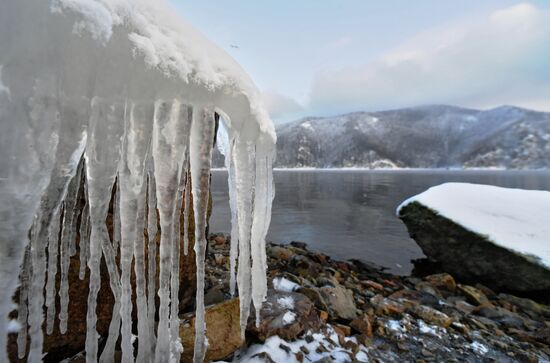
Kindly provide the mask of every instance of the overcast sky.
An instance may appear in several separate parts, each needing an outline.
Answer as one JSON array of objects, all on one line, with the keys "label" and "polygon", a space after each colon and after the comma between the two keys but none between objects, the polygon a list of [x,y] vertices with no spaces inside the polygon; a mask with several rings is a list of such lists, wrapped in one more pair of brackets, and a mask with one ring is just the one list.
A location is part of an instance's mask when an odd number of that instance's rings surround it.
[{"label": "overcast sky", "polygon": [[550,1],[474,0],[449,1],[431,0],[393,0],[377,1],[355,0],[285,0],[269,1],[247,0],[171,0],[179,12],[213,41],[234,57],[252,77],[264,95],[265,104],[276,122],[288,121],[307,115],[324,116],[363,110],[371,111],[425,104],[441,103],[476,108],[489,108],[504,104],[509,104],[550,111]]}]

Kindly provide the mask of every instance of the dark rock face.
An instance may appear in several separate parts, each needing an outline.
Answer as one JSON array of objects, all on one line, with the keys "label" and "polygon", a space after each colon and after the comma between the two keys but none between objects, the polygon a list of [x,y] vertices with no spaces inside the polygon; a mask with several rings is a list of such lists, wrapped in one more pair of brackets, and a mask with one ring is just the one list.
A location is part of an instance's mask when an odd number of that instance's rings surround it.
[{"label": "dark rock face", "polygon": [[550,290],[550,270],[546,269],[536,262],[522,255],[517,254],[491,243],[483,236],[472,232],[445,218],[416,201],[401,209],[399,216],[406,225],[410,235],[421,248],[428,258],[436,262],[445,270],[460,280],[474,284],[481,283],[496,290],[500,290],[533,294],[540,293],[547,295]]}]

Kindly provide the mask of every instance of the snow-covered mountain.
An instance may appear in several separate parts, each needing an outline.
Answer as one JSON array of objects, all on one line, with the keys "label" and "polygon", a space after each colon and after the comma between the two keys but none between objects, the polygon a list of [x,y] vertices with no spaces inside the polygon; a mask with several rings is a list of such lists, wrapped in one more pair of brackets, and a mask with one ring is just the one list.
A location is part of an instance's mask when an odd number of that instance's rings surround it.
[{"label": "snow-covered mountain", "polygon": [[332,117],[309,117],[278,126],[277,158],[276,167],[357,167],[380,168],[403,167],[419,168],[480,167],[511,168],[550,168],[550,113],[537,112],[516,107],[504,106],[484,111],[441,105],[433,105],[378,112],[358,112]]}]

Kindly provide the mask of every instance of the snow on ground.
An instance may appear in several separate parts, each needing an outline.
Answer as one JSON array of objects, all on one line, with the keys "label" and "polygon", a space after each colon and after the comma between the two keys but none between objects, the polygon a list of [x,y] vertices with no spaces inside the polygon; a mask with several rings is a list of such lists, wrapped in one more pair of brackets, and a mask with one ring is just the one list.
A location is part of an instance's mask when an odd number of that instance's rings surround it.
[{"label": "snow on ground", "polygon": [[287,309],[293,309],[295,304],[294,303],[294,299],[291,297],[293,296],[287,296],[279,298],[278,299],[277,301],[279,305]]},{"label": "snow on ground", "polygon": [[[294,363],[298,363],[296,353],[304,353],[303,362],[314,362],[326,357],[330,357],[334,363],[338,363],[351,362],[352,351],[343,347],[339,342],[338,336],[331,325],[327,325],[326,331],[315,333],[309,332],[305,334],[303,338],[290,342],[284,340],[277,336],[273,336],[269,338],[262,344],[253,345],[237,353],[232,362],[247,363],[266,362],[261,357],[262,353],[267,353],[274,362]],[[368,362],[368,358],[366,352],[369,350],[363,345],[359,345],[359,350],[355,356],[355,361],[360,362]],[[356,339],[352,337],[344,338],[346,342],[351,341],[357,343]],[[326,349],[317,349],[322,346]]]},{"label": "snow on ground", "polygon": [[303,122],[300,126],[304,128],[304,129],[313,130],[313,129],[312,125],[310,121],[305,121],[307,122]]},{"label": "snow on ground", "polygon": [[476,341],[473,341],[469,346],[470,349],[476,353],[480,355],[484,355],[488,352],[488,348],[484,345]]},{"label": "snow on ground", "polygon": [[415,201],[434,210],[442,216],[478,234],[485,236],[489,240],[497,245],[507,249],[536,259],[543,267],[550,268],[550,192],[505,188],[486,185],[463,183],[446,183],[431,188],[424,192],[406,200],[397,209],[397,215],[403,207]]},{"label": "snow on ground", "polygon": [[301,286],[283,277],[278,277],[273,279],[273,286],[275,290],[280,291],[288,292],[292,292],[296,290]]},{"label": "snow on ground", "polygon": [[294,323],[296,320],[296,313],[295,313],[291,311],[288,311],[284,314],[283,318],[283,322],[286,326],[287,325]]}]

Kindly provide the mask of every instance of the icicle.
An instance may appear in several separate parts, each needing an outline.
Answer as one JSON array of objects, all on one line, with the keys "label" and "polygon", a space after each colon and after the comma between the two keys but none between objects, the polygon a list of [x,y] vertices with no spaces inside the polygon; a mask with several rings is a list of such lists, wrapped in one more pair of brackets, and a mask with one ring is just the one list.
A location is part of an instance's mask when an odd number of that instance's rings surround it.
[{"label": "icicle", "polygon": [[57,209],[52,220],[50,227],[48,241],[48,268],[47,273],[46,296],[47,318],[46,331],[48,335],[53,332],[56,308],[55,303],[56,282],[59,242],[60,223],[61,211]]},{"label": "icicle", "polygon": [[60,283],[59,294],[60,302],[59,323],[59,327],[61,334],[65,334],[67,330],[68,316],[69,292],[68,279],[70,260],[70,242],[73,233],[72,229],[73,221],[73,217],[75,213],[76,197],[80,182],[79,173],[70,182],[67,194],[67,198],[64,204],[63,217],[63,227],[61,235],[60,248]]},{"label": "icicle", "polygon": [[185,183],[183,176],[184,173],[181,174],[179,185],[172,218],[172,223],[173,227],[171,249],[171,269],[170,292],[170,320],[169,324],[170,332],[170,341],[171,361],[179,362],[182,350],[179,335],[179,328],[180,324],[179,315],[179,285],[180,281],[179,277],[180,257],[180,243],[181,229],[180,220],[183,197],[183,190]]},{"label": "icicle", "polygon": [[82,159],[79,164],[75,178],[77,187],[75,191],[74,199],[72,200],[73,206],[72,204],[69,237],[69,257],[75,256],[76,252],[77,213],[80,211],[77,207],[82,193],[83,183],[82,175],[84,167],[84,159]]},{"label": "icicle", "polygon": [[[117,308],[120,297],[120,281],[112,247],[105,222],[107,216],[112,187],[115,181],[120,153],[120,139],[123,132],[122,121],[125,112],[122,104],[113,104],[102,99],[95,98],[92,103],[89,131],[90,139],[86,149],[86,175],[91,228],[90,241],[90,253],[88,261],[90,276],[87,317],[86,358],[87,363],[97,363],[98,335],[96,329],[97,315],[96,317],[97,295],[101,285],[100,266],[101,251],[103,250],[110,278],[110,283],[115,299],[115,307],[110,327],[116,327],[119,317]],[[110,355],[114,352],[113,336],[118,336],[118,332],[111,328],[107,344],[103,351],[102,358]],[[110,145],[105,148],[101,145]]]},{"label": "icicle", "polygon": [[160,363],[169,361],[170,345],[169,316],[171,248],[173,233],[173,218],[175,201],[185,148],[184,139],[180,140],[180,135],[185,135],[185,122],[188,118],[187,107],[181,107],[178,101],[171,102],[159,101],[156,105],[155,110],[153,134],[153,146],[152,151],[155,167],[154,171],[156,186],[157,199],[159,203],[159,210],[161,230],[160,252],[160,265],[159,288],[158,294],[160,299],[159,318],[157,333],[157,341],[155,353],[155,362]]},{"label": "icicle", "polygon": [[79,275],[79,279],[81,280],[85,279],[86,267],[88,259],[89,249],[89,207],[87,197],[87,187],[85,182],[84,184],[84,191],[85,203],[82,211],[80,229],[79,233],[80,237],[79,242],[80,264]]},{"label": "icicle", "polygon": [[137,363],[150,363],[152,354],[148,312],[147,297],[145,274],[145,242],[143,230],[145,226],[145,197],[147,189],[146,174],[142,183],[142,188],[138,198],[137,213],[137,234],[134,246],[134,259],[135,257],[134,269],[136,276],[136,296],[138,323],[138,348]]},{"label": "icicle", "polygon": [[177,142],[181,144],[179,152],[181,152],[181,158],[178,164],[178,188],[176,201],[172,217],[173,229],[171,255],[171,284],[170,289],[171,293],[170,300],[171,307],[170,318],[170,335],[172,360],[179,362],[181,354],[183,350],[179,334],[180,321],[179,316],[180,254],[181,232],[181,227],[180,222],[183,198],[187,181],[185,178],[187,172],[188,160],[189,143],[193,109],[190,106],[180,105],[179,116],[180,134]]},{"label": "icicle", "polygon": [[243,339],[250,310],[251,296],[251,276],[250,261],[251,255],[250,246],[253,206],[252,202],[254,182],[254,144],[249,141],[240,141],[237,137],[234,150],[236,186],[237,196],[237,204],[239,227],[239,250],[237,280],[239,290],[240,304],[240,320],[241,332]]},{"label": "icicle", "polygon": [[[117,184],[118,196],[121,239],[120,246],[121,284],[122,290],[120,312],[122,327],[121,338],[122,362],[130,363],[134,361],[132,341],[132,301],[131,266],[135,250],[141,258],[140,262],[135,261],[137,295],[139,308],[138,322],[142,339],[139,360],[149,359],[149,341],[148,330],[145,325],[139,323],[147,320],[147,308],[145,298],[145,288],[143,258],[143,222],[137,216],[143,217],[143,202],[140,196],[144,189],[145,163],[150,142],[150,127],[153,114],[148,110],[149,106],[144,107],[129,102],[126,112],[125,132],[120,170]],[[137,241],[139,234],[141,243]]]},{"label": "icicle", "polygon": [[196,107],[193,111],[193,119],[191,131],[190,148],[190,162],[195,223],[195,247],[197,271],[196,309],[195,330],[195,336],[194,363],[203,362],[207,350],[205,331],[204,290],[206,242],[206,218],[208,205],[210,178],[211,157],[214,134],[214,127],[215,123],[213,110],[207,107]]},{"label": "icicle", "polygon": [[267,281],[266,276],[267,264],[265,252],[265,239],[269,225],[270,207],[272,200],[272,182],[270,178],[271,163],[270,154],[272,149],[264,147],[266,142],[261,140],[256,146],[256,172],[255,181],[253,223],[251,233],[252,278],[252,299],[254,304],[256,315],[256,326],[259,326],[260,320],[260,311],[267,294]]},{"label": "icicle", "polygon": [[46,263],[45,248],[46,232],[49,223],[48,218],[39,213],[35,218],[35,222],[33,228],[34,230],[31,241],[31,259],[33,267],[32,282],[29,297],[29,333],[31,337],[31,341],[28,361],[33,363],[41,361],[42,357],[41,355],[43,338],[42,329],[43,313],[42,309],[44,300],[43,291],[45,277]]},{"label": "icicle", "polygon": [[232,296],[235,296],[236,273],[237,258],[238,254],[239,232],[237,204],[236,185],[234,159],[233,161],[234,138],[229,139],[229,146],[226,151],[225,164],[227,169],[228,175],[229,202],[231,214],[231,224],[230,247],[230,292]]},{"label": "icicle", "polygon": [[19,291],[18,321],[21,327],[17,337],[18,353],[18,358],[23,359],[26,353],[27,343],[27,334],[28,302],[29,284],[32,272],[32,266],[30,252],[30,243],[26,248],[20,278],[21,283]]},{"label": "icicle", "polygon": [[140,190],[136,191],[137,205],[136,222],[137,234],[134,243],[134,256],[135,258],[134,269],[136,276],[136,296],[138,323],[138,348],[137,363],[150,363],[153,354],[150,335],[152,330],[149,326],[149,308],[147,302],[147,296],[145,276],[145,242],[144,238],[145,218],[145,197],[148,190],[147,180],[148,176],[147,163],[151,161],[151,150],[152,122],[154,115],[154,107],[149,104],[145,106],[141,105],[136,105],[132,110],[132,119],[136,131],[142,131],[137,133],[141,138],[132,138],[134,150],[138,145],[142,145],[139,160],[139,180],[135,181],[139,183]]},{"label": "icicle", "polygon": [[[113,247],[116,252],[117,240],[116,234],[121,233],[120,245],[121,285],[122,289],[120,311],[122,325],[121,338],[122,362],[127,363],[133,361],[133,348],[131,340],[132,334],[132,320],[131,316],[132,312],[132,288],[130,280],[132,257],[133,259],[133,245],[136,238],[136,221],[137,201],[132,191],[132,171],[128,170],[131,160],[125,161],[124,157],[132,158],[126,144],[131,141],[127,141],[123,150],[123,165],[117,181],[117,193],[114,204],[117,206],[113,215],[115,225]],[[131,137],[128,125],[125,133],[127,138]]]},{"label": "icicle", "polygon": [[[158,226],[156,199],[156,189],[153,170],[148,170],[148,215],[147,219],[148,241],[148,279],[147,288],[148,322],[151,345],[151,351],[153,352],[156,346],[155,323],[156,305],[155,301],[156,289],[156,238]],[[148,165],[152,165],[151,161]]]},{"label": "icicle", "polygon": [[28,362],[34,363],[42,361],[42,350],[43,336],[42,325],[44,317],[43,311],[44,299],[44,286],[46,274],[46,257],[45,252],[49,231],[49,227],[54,214],[67,194],[67,187],[69,182],[75,175],[86,141],[86,134],[82,128],[81,120],[67,117],[66,108],[53,97],[56,93],[53,79],[49,79],[42,84],[38,80],[32,97],[27,101],[31,107],[30,115],[34,123],[46,126],[53,120],[53,125],[48,126],[57,129],[56,137],[56,149],[49,150],[49,154],[41,157],[48,158],[54,158],[53,166],[37,212],[35,216],[34,232],[31,247],[31,257],[33,268],[32,282],[29,291],[29,332],[31,339]]}]

